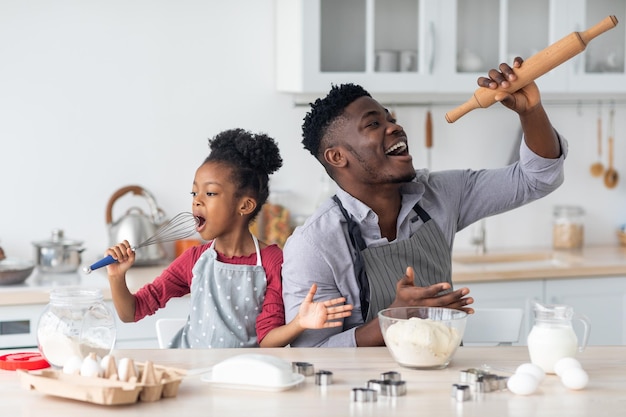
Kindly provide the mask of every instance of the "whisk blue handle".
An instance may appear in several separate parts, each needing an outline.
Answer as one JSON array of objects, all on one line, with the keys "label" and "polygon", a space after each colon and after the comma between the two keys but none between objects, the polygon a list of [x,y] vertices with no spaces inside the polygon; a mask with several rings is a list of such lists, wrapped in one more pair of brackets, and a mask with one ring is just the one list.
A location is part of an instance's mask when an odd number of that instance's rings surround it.
[{"label": "whisk blue handle", "polygon": [[100,268],[111,264],[117,262],[111,255],[108,255],[108,256],[101,259],[90,266],[85,268],[84,271],[87,274],[95,270]]},{"label": "whisk blue handle", "polygon": [[[164,242],[168,242],[188,237],[195,233],[196,223],[196,219],[192,213],[186,212],[178,214],[168,222],[160,226],[152,236],[138,245],[130,248],[134,251],[138,248],[150,245]],[[88,274],[94,270],[114,263],[117,261],[110,255],[83,269],[84,272]]]}]

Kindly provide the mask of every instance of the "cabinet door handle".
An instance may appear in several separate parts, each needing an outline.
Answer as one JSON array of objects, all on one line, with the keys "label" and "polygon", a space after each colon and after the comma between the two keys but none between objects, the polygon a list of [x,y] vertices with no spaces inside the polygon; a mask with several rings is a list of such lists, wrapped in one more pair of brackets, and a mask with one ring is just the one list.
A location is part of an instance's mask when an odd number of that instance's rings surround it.
[{"label": "cabinet door handle", "polygon": [[[582,75],[583,70],[582,67],[582,61],[583,59],[581,55],[574,57],[573,68],[574,66],[574,74],[578,75]],[[578,32],[581,30],[582,25],[580,24],[576,24],[575,27],[575,31]]]},{"label": "cabinet door handle", "polygon": [[433,74],[436,49],[436,38],[435,25],[433,21],[430,21],[429,24],[429,49],[428,72],[429,74]]}]

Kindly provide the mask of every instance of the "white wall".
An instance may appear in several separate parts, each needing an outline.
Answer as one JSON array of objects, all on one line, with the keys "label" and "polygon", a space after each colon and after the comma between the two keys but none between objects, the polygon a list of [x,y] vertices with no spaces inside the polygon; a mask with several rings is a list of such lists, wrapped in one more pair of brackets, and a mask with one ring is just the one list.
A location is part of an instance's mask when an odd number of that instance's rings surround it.
[{"label": "white wall", "polygon": [[[297,215],[310,213],[317,197],[321,167],[300,145],[300,127],[307,107],[294,107],[292,97],[274,91],[273,0],[204,1],[128,0],[1,0],[0,13],[0,244],[11,258],[32,258],[32,242],[47,239],[52,228],[63,228],[67,237],[85,241],[84,260],[99,257],[109,242],[104,218],[106,204],[113,192],[129,183],[142,185],[154,194],[160,206],[171,216],[190,207],[189,191],[195,170],[208,153],[207,139],[225,128],[239,127],[268,133],[278,140],[286,164],[272,179],[273,189],[289,199],[281,198]],[[586,102],[581,105],[547,106],[554,124],[571,142],[564,187],[544,200],[487,221],[488,247],[550,246],[551,240],[551,211],[555,204],[579,204],[587,210],[586,244],[616,244],[615,228],[626,220],[626,177],[611,191],[589,175],[589,166],[595,159],[596,105]],[[443,114],[455,105],[432,106],[435,137],[432,159],[434,169],[502,166],[508,159],[518,130],[515,116],[498,107],[476,111],[451,125],[445,122]],[[424,165],[423,131],[424,107],[398,107],[395,111],[411,137],[411,149],[417,165]],[[616,114],[616,165],[623,168],[626,155],[622,104]],[[127,195],[116,207],[114,218],[118,218],[128,205],[144,203]],[[457,247],[468,247],[467,232],[458,237]]]}]

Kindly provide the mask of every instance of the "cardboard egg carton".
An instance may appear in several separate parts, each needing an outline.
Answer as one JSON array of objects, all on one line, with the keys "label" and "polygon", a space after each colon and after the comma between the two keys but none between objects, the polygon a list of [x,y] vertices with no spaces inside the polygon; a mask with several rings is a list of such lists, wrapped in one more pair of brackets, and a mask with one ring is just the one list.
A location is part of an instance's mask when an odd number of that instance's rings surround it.
[{"label": "cardboard egg carton", "polygon": [[176,397],[185,372],[178,369],[155,365],[150,361],[135,364],[133,360],[127,360],[126,381],[120,380],[116,362],[114,357],[110,356],[107,367],[102,377],[88,377],[77,374],[66,374],[62,370],[48,369],[32,371],[18,370],[22,387],[31,390],[33,389],[45,394],[104,405],[116,405],[158,401],[162,398]]}]

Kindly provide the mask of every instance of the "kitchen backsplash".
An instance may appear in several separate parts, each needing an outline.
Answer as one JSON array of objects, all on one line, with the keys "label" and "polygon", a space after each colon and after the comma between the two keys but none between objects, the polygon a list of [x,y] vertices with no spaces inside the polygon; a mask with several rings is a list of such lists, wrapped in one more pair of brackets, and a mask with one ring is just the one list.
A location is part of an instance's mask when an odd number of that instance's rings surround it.
[{"label": "kitchen backsplash", "polygon": [[[308,107],[294,105],[293,97],[274,91],[273,0],[249,1],[243,14],[237,2],[186,1],[186,13],[180,13],[178,4],[165,1],[138,1],[141,6],[117,14],[122,2],[107,2],[96,11],[90,2],[72,2],[72,15],[42,0],[0,3],[0,39],[13,39],[0,44],[0,54],[6,64],[0,67],[0,111],[3,121],[0,125],[0,243],[9,257],[33,258],[33,242],[48,236],[53,228],[62,228],[68,236],[85,242],[84,262],[101,257],[108,243],[105,215],[106,202],[114,191],[127,184],[137,184],[149,189],[169,216],[189,209],[191,185],[195,170],[208,153],[207,139],[225,129],[236,127],[265,132],[278,140],[285,164],[272,178],[273,190],[281,195],[293,218],[300,221],[313,210],[319,196],[322,168],[301,145],[301,124]],[[617,244],[616,229],[626,221],[626,179],[610,190],[590,174],[590,166],[597,158],[596,125],[598,105],[590,100],[553,105],[546,99],[549,116],[560,133],[570,141],[564,186],[545,199],[486,221],[487,247],[550,246],[554,205],[581,205],[585,211],[585,245]],[[516,116],[498,105],[474,111],[453,124],[447,124],[443,115],[457,104],[432,106],[434,138],[431,154],[432,169],[499,167],[507,163],[514,149],[519,128]],[[408,133],[416,167],[425,166],[424,125],[426,106],[403,107],[388,104]],[[626,165],[626,134],[624,97],[616,97],[615,165],[619,173]],[[470,247],[468,230],[457,237],[456,248]],[[232,22],[236,15],[237,27],[251,30],[233,30]],[[116,27],[103,37],[102,28]]]}]

